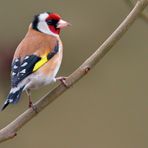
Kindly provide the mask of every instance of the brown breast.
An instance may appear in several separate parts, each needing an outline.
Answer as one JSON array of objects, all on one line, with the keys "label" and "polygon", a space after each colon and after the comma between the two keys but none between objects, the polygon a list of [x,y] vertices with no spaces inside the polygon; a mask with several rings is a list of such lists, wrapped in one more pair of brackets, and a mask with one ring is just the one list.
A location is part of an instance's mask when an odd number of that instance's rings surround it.
[{"label": "brown breast", "polygon": [[21,42],[17,48],[15,54],[14,53],[14,58],[19,58],[19,57],[23,58],[27,55],[35,54],[39,56],[41,56],[45,54],[50,52],[55,46],[57,42],[57,38],[53,36],[47,35],[46,34],[33,30],[30,26],[29,29],[25,37]]}]

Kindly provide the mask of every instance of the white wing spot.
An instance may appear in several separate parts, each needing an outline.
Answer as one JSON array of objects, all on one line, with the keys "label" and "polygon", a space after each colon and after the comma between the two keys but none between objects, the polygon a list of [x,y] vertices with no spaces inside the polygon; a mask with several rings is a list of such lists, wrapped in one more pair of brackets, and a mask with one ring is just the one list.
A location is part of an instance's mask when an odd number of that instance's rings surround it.
[{"label": "white wing spot", "polygon": [[20,72],[20,73],[25,74],[26,73],[26,69],[25,69]]},{"label": "white wing spot", "polygon": [[12,76],[15,76],[17,74],[13,72],[12,71]]},{"label": "white wing spot", "polygon": [[7,100],[3,103],[6,104],[7,104]]},{"label": "white wing spot", "polygon": [[21,67],[25,67],[28,63],[26,61],[25,63],[21,65]]},{"label": "white wing spot", "polygon": [[13,68],[16,69],[19,67],[15,65],[14,66]]},{"label": "white wing spot", "polygon": [[15,62],[18,62],[19,60],[20,59],[15,59]]},{"label": "white wing spot", "polygon": [[9,99],[9,102],[12,103],[13,101],[13,99]]},{"label": "white wing spot", "polygon": [[24,58],[25,60],[29,58],[29,56],[27,56]]},{"label": "white wing spot", "polygon": [[10,92],[10,93],[14,94],[15,93],[19,90],[19,87],[14,87],[16,88],[12,88]]}]

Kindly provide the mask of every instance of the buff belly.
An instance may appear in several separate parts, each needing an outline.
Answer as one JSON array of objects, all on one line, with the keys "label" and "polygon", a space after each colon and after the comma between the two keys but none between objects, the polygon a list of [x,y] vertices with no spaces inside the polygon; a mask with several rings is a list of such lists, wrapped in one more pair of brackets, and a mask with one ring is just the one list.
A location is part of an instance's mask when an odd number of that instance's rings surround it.
[{"label": "buff belly", "polygon": [[47,85],[55,81],[55,78],[60,67],[62,59],[62,51],[56,55],[43,66],[40,69],[33,73],[28,77],[24,80],[26,85],[24,88],[24,90],[31,89],[37,89],[45,85]]}]

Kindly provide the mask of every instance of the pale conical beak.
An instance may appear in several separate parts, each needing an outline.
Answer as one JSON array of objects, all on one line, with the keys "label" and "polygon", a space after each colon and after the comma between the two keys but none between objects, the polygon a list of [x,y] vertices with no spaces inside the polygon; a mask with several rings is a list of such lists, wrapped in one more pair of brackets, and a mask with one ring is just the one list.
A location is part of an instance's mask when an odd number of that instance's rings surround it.
[{"label": "pale conical beak", "polygon": [[64,28],[68,26],[71,26],[71,24],[61,19],[58,23],[57,28]]}]

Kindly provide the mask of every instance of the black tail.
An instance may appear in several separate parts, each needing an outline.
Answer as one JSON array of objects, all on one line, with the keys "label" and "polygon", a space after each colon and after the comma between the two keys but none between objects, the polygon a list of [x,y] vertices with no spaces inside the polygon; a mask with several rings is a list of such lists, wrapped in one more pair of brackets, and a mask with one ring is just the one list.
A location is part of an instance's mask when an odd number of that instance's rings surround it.
[{"label": "black tail", "polygon": [[3,111],[9,104],[10,103],[9,100],[6,100],[3,106],[2,105],[1,111]]},{"label": "black tail", "polygon": [[1,109],[2,112],[10,103],[15,104],[18,102],[20,98],[24,87],[19,88],[21,89],[13,88],[12,88],[5,102],[4,103],[4,104]]}]

